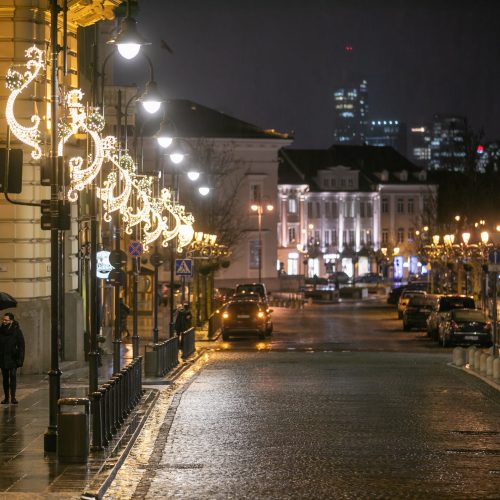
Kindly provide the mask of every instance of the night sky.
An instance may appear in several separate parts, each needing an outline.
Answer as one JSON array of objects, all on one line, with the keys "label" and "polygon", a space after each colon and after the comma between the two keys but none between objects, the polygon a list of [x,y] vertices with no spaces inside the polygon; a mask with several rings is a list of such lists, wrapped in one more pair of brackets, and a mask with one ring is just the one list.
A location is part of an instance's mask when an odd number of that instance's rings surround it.
[{"label": "night sky", "polygon": [[[333,142],[333,90],[341,81],[348,67],[368,80],[370,119],[398,119],[412,126],[431,121],[433,113],[449,113],[465,115],[474,131],[483,127],[487,140],[500,139],[500,0],[456,0],[255,0],[140,0],[139,29],[154,44],[147,51],[153,60],[158,80],[168,97],[189,99],[262,127],[290,133],[295,137],[294,147],[325,148]],[[116,75],[120,83],[143,83],[146,74],[144,62],[129,62],[122,65],[130,69],[125,76]],[[173,55],[159,46],[163,38],[174,51]],[[346,61],[345,46],[352,46],[351,61]],[[139,74],[132,73],[133,66],[141,69]]]}]

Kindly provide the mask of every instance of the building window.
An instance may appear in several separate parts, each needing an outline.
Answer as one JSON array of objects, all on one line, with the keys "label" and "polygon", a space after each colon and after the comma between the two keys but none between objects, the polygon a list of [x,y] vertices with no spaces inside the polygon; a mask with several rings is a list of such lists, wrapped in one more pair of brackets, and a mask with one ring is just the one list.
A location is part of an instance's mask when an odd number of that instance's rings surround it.
[{"label": "building window", "polygon": [[307,209],[308,214],[308,218],[311,219],[313,218],[313,206],[312,202],[308,202]]},{"label": "building window", "polygon": [[336,178],[332,178],[331,181],[331,186],[332,188],[336,188],[337,187],[337,183]]},{"label": "building window", "polygon": [[386,198],[382,198],[381,205],[381,209],[382,213],[386,214],[389,213],[389,200]]},{"label": "building window", "polygon": [[336,245],[337,243],[337,231],[338,230],[335,229],[331,230],[331,241],[332,245]]},{"label": "building window", "polygon": [[321,206],[320,202],[316,202],[315,204],[316,208],[316,218],[321,218]]},{"label": "building window", "polygon": [[355,243],[355,231],[353,230],[349,230],[349,243],[350,245],[354,245]]},{"label": "building window", "polygon": [[337,216],[338,218],[338,204],[335,202],[333,202],[332,205],[332,217],[336,218]]},{"label": "building window", "polygon": [[250,189],[250,201],[253,202],[260,202],[262,199],[262,186],[259,184],[251,184]]},{"label": "building window", "polygon": [[288,230],[288,242],[291,243],[295,242],[296,240],[296,228],[294,227],[289,227]]},{"label": "building window", "polygon": [[249,242],[249,268],[252,269],[259,269],[259,241],[257,240],[252,240],[250,241]]},{"label": "building window", "polygon": [[366,204],[366,217],[370,218],[373,217],[373,206],[371,201],[368,201]]},{"label": "building window", "polygon": [[294,198],[289,198],[288,201],[288,212],[292,214],[298,213],[297,212],[297,200]]},{"label": "building window", "polygon": [[371,230],[366,230],[366,244],[368,245],[372,245],[373,241],[372,240],[372,234]]},{"label": "building window", "polygon": [[341,178],[341,187],[344,188],[346,187],[346,180],[345,178]]},{"label": "building window", "polygon": [[359,205],[359,209],[360,217],[363,218],[365,217],[365,202],[361,201],[360,201]]},{"label": "building window", "polygon": [[349,178],[348,181],[348,187],[352,188],[354,186],[354,182],[352,178]]},{"label": "building window", "polygon": [[343,230],[342,237],[344,247],[345,246],[347,245],[347,230]]},{"label": "building window", "polygon": [[325,230],[324,233],[324,244],[325,246],[329,246],[330,244],[330,232],[329,230]]},{"label": "building window", "polygon": [[325,218],[331,218],[331,206],[330,202],[325,202],[324,207],[325,214]]},{"label": "building window", "polygon": [[347,217],[353,217],[353,203],[351,200],[347,200],[344,204],[344,216]]},{"label": "building window", "polygon": [[400,244],[404,242],[404,230],[403,228],[399,228],[397,232],[397,240],[398,244]]},{"label": "building window", "polygon": [[366,231],[365,230],[361,230],[360,233],[360,244],[363,245],[365,244],[365,235]]},{"label": "building window", "polygon": [[408,231],[408,241],[413,241],[414,237],[414,230],[413,228],[409,228]]},{"label": "building window", "polygon": [[408,199],[407,210],[408,214],[413,214],[414,212],[414,200],[415,199],[412,198]]},{"label": "building window", "polygon": [[320,244],[321,243],[320,240],[320,231],[318,230],[316,230],[314,235],[315,239],[314,243],[316,244]]},{"label": "building window", "polygon": [[298,275],[298,266],[299,258],[298,254],[294,253],[290,253],[289,255],[288,253],[287,265],[287,269],[288,275]]},{"label": "building window", "polygon": [[388,230],[382,230],[381,234],[382,238],[382,243],[383,245],[387,245],[389,240],[388,235]]},{"label": "building window", "polygon": [[328,178],[324,178],[323,181],[323,186],[326,188],[330,187],[329,186],[329,180]]},{"label": "building window", "polygon": [[397,201],[397,213],[400,214],[404,213],[404,201],[402,198],[398,198]]}]

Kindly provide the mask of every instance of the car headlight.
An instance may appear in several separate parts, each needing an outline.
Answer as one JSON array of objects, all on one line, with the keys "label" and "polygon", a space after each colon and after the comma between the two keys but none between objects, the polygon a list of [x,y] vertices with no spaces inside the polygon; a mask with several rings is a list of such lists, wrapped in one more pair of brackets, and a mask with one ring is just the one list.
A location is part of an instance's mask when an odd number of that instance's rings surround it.
[{"label": "car headlight", "polygon": [[257,315],[257,317],[261,319],[264,318],[265,314],[263,313],[265,312],[259,311]]},{"label": "car headlight", "polygon": [[225,311],[222,315],[223,320],[224,319],[228,319],[229,318],[229,314],[226,312]]}]

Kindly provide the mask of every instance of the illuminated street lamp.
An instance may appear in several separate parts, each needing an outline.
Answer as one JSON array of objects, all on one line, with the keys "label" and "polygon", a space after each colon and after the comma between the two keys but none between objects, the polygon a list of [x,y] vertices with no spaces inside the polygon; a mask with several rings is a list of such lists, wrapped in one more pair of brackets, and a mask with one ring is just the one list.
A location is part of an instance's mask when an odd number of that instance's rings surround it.
[{"label": "illuminated street lamp", "polygon": [[126,17],[121,21],[120,30],[114,39],[108,41],[107,43],[116,46],[121,56],[128,60],[135,58],[139,52],[142,46],[151,45],[151,43],[144,39],[138,32],[136,27],[137,23],[135,19],[130,16],[130,1],[128,0],[127,3]]},{"label": "illuminated street lamp", "polygon": [[269,203],[264,204],[266,205],[260,204],[252,204],[250,208],[253,211],[257,213],[258,217],[258,231],[259,235],[258,258],[258,281],[261,282],[262,280],[262,216],[264,211],[271,212],[274,210],[274,206]]}]

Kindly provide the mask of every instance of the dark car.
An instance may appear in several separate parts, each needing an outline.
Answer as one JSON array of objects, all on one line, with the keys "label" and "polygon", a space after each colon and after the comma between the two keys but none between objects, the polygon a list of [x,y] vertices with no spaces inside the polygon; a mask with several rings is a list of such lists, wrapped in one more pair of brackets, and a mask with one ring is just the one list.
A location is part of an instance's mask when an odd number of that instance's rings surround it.
[{"label": "dark car", "polygon": [[473,298],[462,295],[443,295],[438,297],[435,306],[433,310],[427,319],[427,332],[428,336],[438,341],[439,322],[443,319],[443,315],[454,309],[475,309],[475,302]]},{"label": "dark car", "polygon": [[403,327],[404,331],[408,331],[413,328],[424,329],[426,328],[426,320],[432,311],[435,304],[435,299],[430,298],[427,296],[415,296],[410,299],[403,312]]},{"label": "dark car", "polygon": [[259,294],[252,292],[242,292],[240,293],[235,293],[231,298],[232,301],[253,301],[258,303],[263,307],[268,318],[266,329],[266,334],[269,335],[273,332],[273,324],[271,319],[271,315],[274,310],[269,307],[269,303],[266,298],[261,297]]},{"label": "dark car", "polygon": [[354,279],[354,283],[371,284],[377,284],[381,283],[383,280],[383,276],[377,273],[370,272],[357,277]]},{"label": "dark car", "polygon": [[337,271],[339,272],[334,272],[329,275],[328,276],[328,282],[331,283],[335,284],[336,286],[342,284],[348,284],[351,280],[351,279],[348,274],[342,271]]},{"label": "dark car", "polygon": [[397,305],[400,297],[405,288],[404,286],[400,286],[392,288],[388,295],[387,302],[389,304]]},{"label": "dark car", "polygon": [[239,295],[247,293],[255,293],[259,295],[263,300],[268,301],[268,293],[266,287],[264,283],[245,283],[243,284],[238,284],[235,289],[234,293]]},{"label": "dark car", "polygon": [[477,344],[487,347],[492,345],[492,328],[491,323],[487,317],[481,310],[475,309],[455,309],[445,314],[446,315],[439,325],[439,342],[444,347],[454,344]]},{"label": "dark car", "polygon": [[231,335],[238,335],[251,334],[258,335],[259,339],[264,339],[266,334],[272,329],[272,322],[270,325],[270,315],[263,304],[252,300],[239,300],[228,302],[223,308],[221,317],[222,321],[221,331],[223,340],[229,340]]}]

